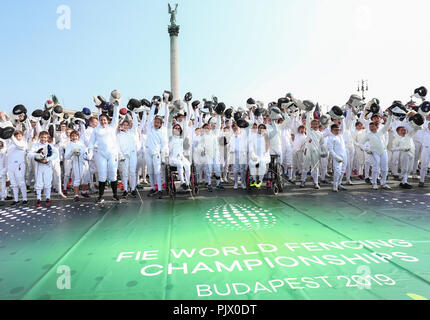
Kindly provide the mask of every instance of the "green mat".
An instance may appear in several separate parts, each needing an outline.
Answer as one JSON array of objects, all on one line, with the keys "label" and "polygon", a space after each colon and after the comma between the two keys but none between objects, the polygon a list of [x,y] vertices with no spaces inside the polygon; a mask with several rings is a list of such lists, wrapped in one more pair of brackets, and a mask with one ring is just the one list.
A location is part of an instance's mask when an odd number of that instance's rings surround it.
[{"label": "green mat", "polygon": [[159,201],[98,207],[92,204],[71,205],[40,210],[30,208],[0,210],[0,299],[67,299],[224,300],[363,299],[397,299],[405,300],[430,298],[430,202],[428,196],[407,194],[381,194],[362,194],[327,195],[201,198],[193,200]]}]

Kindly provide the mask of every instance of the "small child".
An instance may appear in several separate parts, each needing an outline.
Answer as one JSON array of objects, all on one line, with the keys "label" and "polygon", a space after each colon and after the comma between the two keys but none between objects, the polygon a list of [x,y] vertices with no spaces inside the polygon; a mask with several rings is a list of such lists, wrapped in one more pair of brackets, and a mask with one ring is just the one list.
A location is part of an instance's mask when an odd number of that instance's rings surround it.
[{"label": "small child", "polygon": [[14,196],[14,201],[11,205],[15,205],[19,203],[19,191],[21,191],[22,196],[24,205],[28,204],[26,188],[25,176],[26,172],[26,165],[27,143],[24,139],[24,135],[22,131],[15,131],[10,143],[8,147],[7,156],[7,164],[8,174],[13,192]]},{"label": "small child", "polygon": [[70,135],[70,142],[67,146],[65,150],[65,159],[70,160],[72,164],[73,172],[73,179],[74,201],[79,203],[79,189],[82,184],[82,196],[86,198],[90,198],[87,192],[87,187],[89,183],[89,177],[88,162],[86,158],[86,149],[83,143],[80,139],[80,134],[76,131],[72,131]]},{"label": "small child", "polygon": [[414,162],[415,150],[415,145],[413,139],[418,130],[415,128],[409,132],[407,132],[406,128],[402,126],[397,128],[398,137],[396,137],[393,143],[393,151],[400,152],[400,160],[402,180],[400,187],[404,189],[412,189],[412,186],[407,183],[409,174],[412,172]]},{"label": "small child", "polygon": [[52,161],[59,157],[58,152],[52,145],[48,143],[49,135],[48,131],[42,131],[39,135],[39,142],[34,144],[33,145],[31,150],[28,154],[30,158],[35,160],[35,173],[36,179],[35,186],[37,198],[36,208],[42,206],[41,198],[42,199],[41,193],[43,188],[44,192],[45,198],[45,205],[50,206],[51,204],[50,195],[51,197],[51,188],[53,171],[52,166]]},{"label": "small child", "polygon": [[[0,206],[4,206],[5,205],[6,191],[6,179],[7,181],[6,173],[7,167],[6,162],[7,156],[7,152],[4,141],[0,139],[0,192]],[[16,204],[15,202],[12,204]]]},{"label": "small child", "polygon": [[339,189],[346,190],[346,188],[341,184],[344,174],[346,171],[348,158],[347,155],[347,149],[343,137],[340,133],[340,126],[334,123],[331,127],[331,135],[329,136],[327,144],[328,150],[333,160],[333,173],[334,171],[333,180],[333,191],[338,193]]}]

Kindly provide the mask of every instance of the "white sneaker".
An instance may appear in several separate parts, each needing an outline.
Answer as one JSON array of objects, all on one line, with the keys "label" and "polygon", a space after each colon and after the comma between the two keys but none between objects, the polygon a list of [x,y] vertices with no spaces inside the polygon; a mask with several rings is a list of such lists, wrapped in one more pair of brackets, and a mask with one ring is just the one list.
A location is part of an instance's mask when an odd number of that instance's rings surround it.
[{"label": "white sneaker", "polygon": [[238,185],[239,184],[235,183],[234,188],[235,190],[238,189]]},{"label": "white sneaker", "polygon": [[392,190],[392,188],[386,184],[382,186],[383,189],[388,190]]},{"label": "white sneaker", "polygon": [[242,185],[242,189],[246,190],[247,188],[246,184],[242,184],[244,183],[240,184]]},{"label": "white sneaker", "polygon": [[372,186],[373,191],[374,190],[378,190],[379,189],[378,184],[377,186],[376,184]]},{"label": "white sneaker", "polygon": [[341,184],[337,187],[342,190],[347,190],[347,188]]},{"label": "white sneaker", "polygon": [[350,180],[345,183],[348,185],[354,185],[351,180]]},{"label": "white sneaker", "polygon": [[303,188],[305,188],[305,182],[301,182],[301,183],[300,187]]},{"label": "white sneaker", "polygon": [[333,187],[333,192],[339,192],[338,188],[337,187]]}]

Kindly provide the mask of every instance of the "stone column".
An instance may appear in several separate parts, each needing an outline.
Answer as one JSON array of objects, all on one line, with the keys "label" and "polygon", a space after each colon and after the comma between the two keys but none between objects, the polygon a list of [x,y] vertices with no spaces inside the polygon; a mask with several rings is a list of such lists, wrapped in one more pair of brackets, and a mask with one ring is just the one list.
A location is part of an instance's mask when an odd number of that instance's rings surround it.
[{"label": "stone column", "polygon": [[173,97],[173,101],[180,99],[179,84],[179,70],[178,47],[178,38],[180,26],[176,25],[170,25],[168,30],[170,37],[170,61],[171,83],[171,90]]}]

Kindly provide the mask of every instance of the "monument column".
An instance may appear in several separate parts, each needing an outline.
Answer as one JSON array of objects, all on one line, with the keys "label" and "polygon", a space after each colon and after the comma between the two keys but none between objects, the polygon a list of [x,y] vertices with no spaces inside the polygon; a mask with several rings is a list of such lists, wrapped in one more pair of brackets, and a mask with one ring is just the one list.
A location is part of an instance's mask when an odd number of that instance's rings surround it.
[{"label": "monument column", "polygon": [[180,26],[175,24],[177,23],[175,21],[177,9],[177,4],[173,11],[169,3],[169,12],[171,15],[171,23],[169,27],[168,26],[168,30],[170,37],[170,62],[171,84],[171,90],[173,97],[173,101],[180,99],[179,84],[179,70],[178,47],[178,38]]}]

